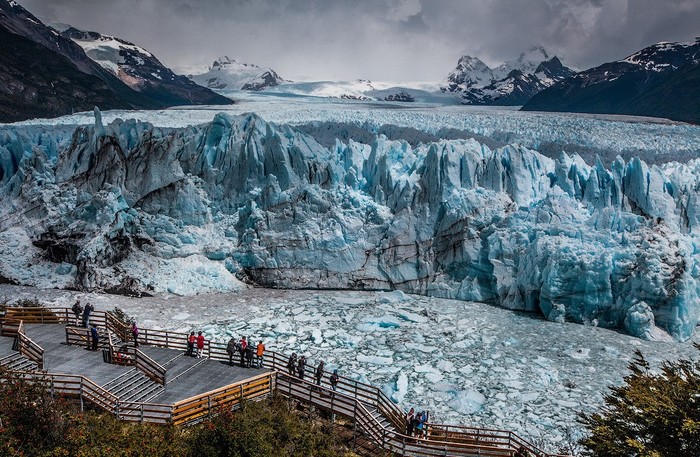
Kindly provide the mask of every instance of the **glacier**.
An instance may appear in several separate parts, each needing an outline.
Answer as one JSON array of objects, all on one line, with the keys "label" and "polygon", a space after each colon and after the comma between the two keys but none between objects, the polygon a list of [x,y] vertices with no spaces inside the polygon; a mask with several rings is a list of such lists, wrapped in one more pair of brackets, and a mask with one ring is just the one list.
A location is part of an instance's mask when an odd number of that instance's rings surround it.
[{"label": "glacier", "polygon": [[[348,140],[327,148],[290,126],[270,123],[253,113],[234,116],[219,113],[208,124],[166,129],[140,121],[116,119],[106,126],[96,110],[94,126],[5,126],[0,129],[0,276],[9,282],[133,294],[156,293],[188,294],[240,289],[251,283],[273,287],[387,290],[495,304],[509,309],[540,313],[547,319],[620,329],[640,338],[686,340],[693,335],[700,314],[698,274],[699,187],[700,161],[649,165],[638,158],[588,164],[579,155],[563,153],[553,159],[517,143],[493,149],[472,139],[437,141],[412,147],[408,142],[379,136],[369,144]],[[361,325],[402,325],[380,316]]]}]

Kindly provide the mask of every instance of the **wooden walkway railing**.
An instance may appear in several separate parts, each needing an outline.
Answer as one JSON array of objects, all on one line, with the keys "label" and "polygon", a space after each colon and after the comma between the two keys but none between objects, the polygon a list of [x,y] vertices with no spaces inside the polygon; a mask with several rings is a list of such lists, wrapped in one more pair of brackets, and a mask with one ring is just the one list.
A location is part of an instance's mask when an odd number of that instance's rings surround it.
[{"label": "wooden walkway railing", "polygon": [[37,364],[39,369],[43,370],[45,367],[44,349],[36,343],[24,333],[24,325],[21,320],[17,330],[18,348],[20,353]]},{"label": "wooden walkway railing", "polygon": [[[66,393],[79,384],[81,396],[127,420],[182,423],[192,422],[215,413],[218,408],[235,406],[244,398],[255,398],[275,392],[332,413],[353,420],[357,427],[380,448],[386,451],[408,456],[461,456],[512,457],[521,447],[533,457],[559,457],[539,449],[516,434],[508,431],[443,424],[427,424],[427,440],[405,435],[404,412],[378,388],[341,376],[335,392],[288,374],[287,357],[273,351],[265,351],[264,366],[272,372],[170,405],[132,402],[119,403],[85,378],[66,387]],[[66,308],[43,308],[45,315],[33,308],[25,313],[26,308],[8,308],[6,317],[0,321],[0,329],[4,335],[17,330],[13,323],[18,317],[29,323],[61,322],[69,324],[76,321],[72,311]],[[139,343],[185,351],[187,345],[187,333],[140,328]],[[94,311],[89,320],[113,332],[126,342],[132,339],[130,329],[110,312]],[[205,355],[214,360],[229,361],[225,342],[206,341]],[[313,379],[314,367],[310,365],[306,368],[307,379]],[[144,363],[153,372],[159,372],[159,367]],[[325,385],[330,385],[327,372],[322,380]],[[387,421],[388,427],[377,417],[377,413]],[[69,375],[46,375],[61,376],[67,379]]]}]

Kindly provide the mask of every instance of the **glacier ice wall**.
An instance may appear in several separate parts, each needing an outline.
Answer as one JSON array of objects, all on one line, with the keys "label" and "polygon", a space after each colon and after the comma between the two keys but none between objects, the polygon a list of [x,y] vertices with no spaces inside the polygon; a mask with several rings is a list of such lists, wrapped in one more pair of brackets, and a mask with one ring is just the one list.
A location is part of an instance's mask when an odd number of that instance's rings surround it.
[{"label": "glacier ice wall", "polygon": [[330,149],[288,126],[270,124],[254,114],[231,116],[220,114],[206,125],[166,130],[142,122],[118,120],[104,127],[98,117],[95,126],[68,128],[8,127],[0,132],[0,243],[0,277],[21,283],[129,293],[168,292],[186,294],[240,288],[242,279],[269,286],[299,288],[393,289],[439,297],[490,302],[507,308],[542,313],[548,320],[569,321],[622,329],[638,337],[689,339],[700,316],[698,258],[700,162],[651,166],[637,159],[589,166],[579,157],[562,153],[555,161],[517,144],[492,150],[474,140],[444,140],[415,147],[380,136],[370,144],[337,141]]}]

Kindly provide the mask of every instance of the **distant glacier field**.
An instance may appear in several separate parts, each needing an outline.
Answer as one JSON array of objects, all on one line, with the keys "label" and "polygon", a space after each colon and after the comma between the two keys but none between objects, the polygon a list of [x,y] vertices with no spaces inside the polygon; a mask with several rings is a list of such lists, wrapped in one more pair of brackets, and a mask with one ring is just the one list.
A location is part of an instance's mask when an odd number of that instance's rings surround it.
[{"label": "distant glacier field", "polygon": [[[450,104],[366,102],[349,101],[329,98],[231,91],[221,93],[234,99],[236,104],[228,106],[213,106],[187,107],[148,111],[108,111],[103,113],[103,122],[108,123],[116,119],[135,119],[161,127],[183,127],[210,122],[220,112],[235,115],[254,112],[270,122],[295,125],[323,122],[357,125],[376,130],[384,124],[412,128],[432,134],[443,129],[455,129],[489,138],[504,144],[517,143],[544,153],[543,148],[557,154],[562,147],[568,152],[590,157],[589,164],[598,153],[612,160],[619,153],[626,159],[635,154],[652,163],[655,155],[662,162],[700,156],[700,127],[660,119],[631,116],[564,113],[519,112],[516,107],[463,106]],[[81,125],[92,124],[94,120],[92,111],[48,120],[38,119],[17,123],[12,125]]]}]

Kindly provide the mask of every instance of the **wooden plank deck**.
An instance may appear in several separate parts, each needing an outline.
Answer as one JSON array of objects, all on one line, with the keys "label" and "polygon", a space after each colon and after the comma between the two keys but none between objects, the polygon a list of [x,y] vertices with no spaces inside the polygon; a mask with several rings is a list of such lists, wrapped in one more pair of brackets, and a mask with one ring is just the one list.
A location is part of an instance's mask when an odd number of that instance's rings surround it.
[{"label": "wooden plank deck", "polygon": [[[244,368],[205,358],[200,359],[184,355],[183,351],[165,348],[140,345],[139,349],[168,369],[168,381],[163,392],[149,401],[156,403],[171,404],[237,382],[265,373],[272,372],[268,369]],[[25,333],[45,350],[46,370],[52,373],[72,374],[85,376],[100,386],[104,386],[119,376],[131,371],[134,367],[104,363],[101,350],[91,351],[79,346],[69,346],[65,344],[65,326],[55,324],[25,324]],[[12,338],[1,338],[0,353],[2,355],[9,344],[8,354],[11,353]]]}]

